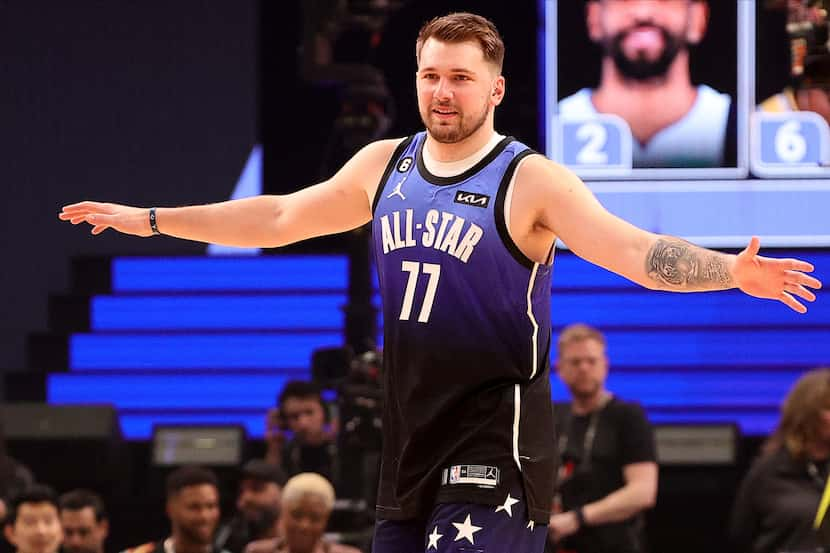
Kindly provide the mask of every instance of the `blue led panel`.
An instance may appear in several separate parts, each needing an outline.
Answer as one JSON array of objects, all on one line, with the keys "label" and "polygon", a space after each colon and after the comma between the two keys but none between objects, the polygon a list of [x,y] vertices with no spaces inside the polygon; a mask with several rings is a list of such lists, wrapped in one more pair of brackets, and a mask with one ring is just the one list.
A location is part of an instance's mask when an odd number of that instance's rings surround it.
[{"label": "blue led panel", "polygon": [[[647,368],[665,370],[673,368],[703,368],[710,366],[756,369],[762,367],[812,367],[830,363],[830,333],[827,328],[733,329],[667,329],[641,330],[605,330],[608,343],[608,352],[612,369]],[[555,343],[551,352],[552,358],[556,356]],[[754,377],[749,373],[741,373],[747,378]]]},{"label": "blue led panel", "polygon": [[244,334],[218,333],[160,334],[156,333],[138,334],[75,334],[70,337],[69,350],[69,369],[229,369],[233,368],[254,369],[304,369],[309,367],[312,350],[321,347],[341,346],[344,337],[338,332],[287,334],[258,332]]},{"label": "blue led panel", "polygon": [[332,331],[342,329],[344,322],[343,308],[347,301],[346,294],[325,294],[279,295],[234,295],[184,296],[180,295],[126,296],[95,296],[91,302],[91,326],[94,331],[125,330],[272,330],[278,329]]},{"label": "blue led panel", "polygon": [[248,258],[244,257],[159,257],[115,258],[112,263],[112,287],[114,292],[160,291],[275,291],[292,290],[345,291],[348,283],[348,261],[345,256],[325,255],[306,256],[281,255]]},{"label": "blue led panel", "polygon": [[79,404],[92,403],[109,403],[120,409],[170,410],[193,409],[256,409],[265,410],[275,405],[277,396],[288,379],[307,379],[309,373],[283,374],[125,374],[75,373],[53,373],[48,375],[47,386],[47,399],[49,403]]},{"label": "blue led panel", "polygon": [[[616,371],[612,364],[607,383],[607,388],[624,399],[639,401],[647,407],[713,409],[744,407],[777,407],[791,386],[803,372],[798,370],[788,370],[753,372],[739,370],[705,371]],[[551,377],[553,397],[558,400],[569,398],[567,390],[556,375]]]},{"label": "blue led panel", "polygon": [[809,315],[803,316],[799,315],[780,303],[760,300],[733,290],[713,293],[686,294],[647,291],[643,292],[622,289],[617,291],[563,292],[554,291],[551,300],[552,323],[556,326],[579,322],[585,322],[599,328],[632,326],[675,327],[759,326],[806,327],[826,326],[830,331],[830,302],[818,302],[809,305]]}]

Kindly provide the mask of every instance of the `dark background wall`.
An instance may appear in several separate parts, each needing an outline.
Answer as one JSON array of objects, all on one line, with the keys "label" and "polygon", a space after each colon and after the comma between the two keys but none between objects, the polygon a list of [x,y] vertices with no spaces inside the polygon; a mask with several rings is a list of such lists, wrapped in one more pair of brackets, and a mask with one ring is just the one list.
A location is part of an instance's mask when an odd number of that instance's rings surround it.
[{"label": "dark background wall", "polygon": [[227,199],[257,138],[257,3],[252,0],[228,1],[184,0],[173,2],[81,1],[35,0],[0,3],[0,55],[2,120],[0,170],[4,203],[0,232],[4,264],[0,277],[0,371],[22,368],[24,334],[45,329],[47,294],[65,290],[70,255],[197,253],[205,249],[200,245],[166,239],[141,240],[108,233],[92,240],[87,231],[58,222],[59,206],[84,199],[127,202],[139,205],[181,205]]}]

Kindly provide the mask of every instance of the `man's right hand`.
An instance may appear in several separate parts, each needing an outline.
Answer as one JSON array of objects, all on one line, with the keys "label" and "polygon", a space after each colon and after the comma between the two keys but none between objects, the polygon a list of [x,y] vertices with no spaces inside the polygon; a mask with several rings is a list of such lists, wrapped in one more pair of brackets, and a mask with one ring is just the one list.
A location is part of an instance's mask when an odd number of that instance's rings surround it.
[{"label": "man's right hand", "polygon": [[63,207],[58,219],[69,221],[74,225],[86,222],[92,225],[92,235],[98,235],[109,227],[123,233],[143,237],[147,237],[152,235],[149,219],[149,209],[133,207],[117,204],[86,201],[69,205]]}]

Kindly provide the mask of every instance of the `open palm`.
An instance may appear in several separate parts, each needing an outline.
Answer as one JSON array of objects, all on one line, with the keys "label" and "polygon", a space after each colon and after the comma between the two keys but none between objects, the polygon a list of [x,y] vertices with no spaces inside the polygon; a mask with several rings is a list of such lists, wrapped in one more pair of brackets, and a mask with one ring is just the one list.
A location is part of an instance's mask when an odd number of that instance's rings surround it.
[{"label": "open palm", "polygon": [[747,247],[738,255],[733,268],[732,275],[739,289],[750,296],[778,300],[799,313],[804,313],[808,310],[796,297],[811,302],[815,300],[815,295],[807,288],[820,289],[822,284],[818,279],[806,274],[814,270],[813,264],[795,259],[778,259],[759,256],[760,240],[754,236]]},{"label": "open palm", "polygon": [[86,222],[92,226],[91,234],[98,235],[109,227],[123,233],[144,237],[150,236],[152,232],[149,224],[148,209],[127,206],[118,204],[86,201],[64,206],[59,216],[61,220],[70,222],[75,225]]}]

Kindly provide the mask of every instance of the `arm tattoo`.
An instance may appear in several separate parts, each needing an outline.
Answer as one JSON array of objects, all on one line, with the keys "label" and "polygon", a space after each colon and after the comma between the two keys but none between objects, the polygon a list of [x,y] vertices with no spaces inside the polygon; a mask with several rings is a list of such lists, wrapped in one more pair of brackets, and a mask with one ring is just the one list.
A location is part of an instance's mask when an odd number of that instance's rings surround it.
[{"label": "arm tattoo", "polygon": [[695,246],[682,240],[669,238],[659,238],[646,255],[646,272],[650,279],[659,284],[662,288],[672,290],[708,290],[730,288],[734,285],[724,256],[720,253]]}]

